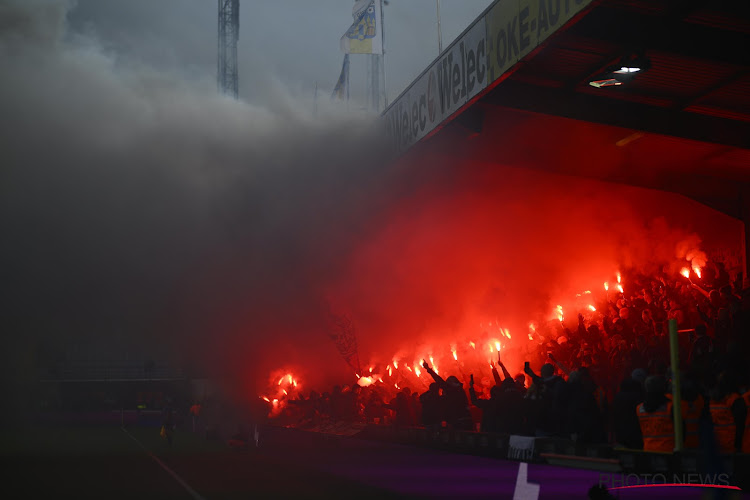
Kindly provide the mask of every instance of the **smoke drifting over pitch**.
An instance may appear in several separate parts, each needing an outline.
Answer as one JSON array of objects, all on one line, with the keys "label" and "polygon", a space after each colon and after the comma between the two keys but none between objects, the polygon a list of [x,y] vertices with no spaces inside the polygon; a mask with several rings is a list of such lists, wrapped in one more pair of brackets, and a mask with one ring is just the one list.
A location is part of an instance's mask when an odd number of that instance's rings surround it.
[{"label": "smoke drifting over pitch", "polygon": [[66,30],[67,2],[13,2],[0,6],[0,64],[3,68],[0,131],[3,141],[2,199],[3,259],[5,263],[3,302],[11,320],[13,370],[34,376],[36,354],[78,341],[173,358],[175,363],[195,366],[197,373],[240,378],[252,375],[251,367],[267,358],[269,342],[283,341],[287,332],[294,332],[298,347],[319,354],[331,348],[327,339],[315,342],[307,332],[318,330],[319,283],[336,273],[357,233],[383,172],[378,159],[379,144],[375,131],[360,118],[342,117],[333,109],[316,118],[301,109],[312,110],[312,103],[298,102],[278,91],[260,106],[239,102],[217,95],[214,75],[192,82],[105,54],[93,39]]},{"label": "smoke drifting over pitch", "polygon": [[0,225],[3,235],[3,303],[8,319],[5,381],[19,374],[32,379],[40,351],[77,340],[161,353],[201,374],[233,381],[246,390],[281,365],[297,366],[308,386],[352,376],[325,333],[325,301],[352,317],[358,329],[362,362],[381,359],[430,339],[451,342],[486,318],[505,320],[511,331],[550,311],[559,295],[596,286],[619,267],[651,270],[676,260],[678,242],[705,249],[738,243],[740,223],[680,197],[541,173],[423,156],[386,166],[376,131],[366,123],[330,113],[316,119],[301,110],[313,108],[277,91],[262,106],[238,102],[216,95],[213,74],[192,82],[105,54],[92,39],[65,30],[66,3],[13,1],[0,6],[0,136],[3,142]]}]

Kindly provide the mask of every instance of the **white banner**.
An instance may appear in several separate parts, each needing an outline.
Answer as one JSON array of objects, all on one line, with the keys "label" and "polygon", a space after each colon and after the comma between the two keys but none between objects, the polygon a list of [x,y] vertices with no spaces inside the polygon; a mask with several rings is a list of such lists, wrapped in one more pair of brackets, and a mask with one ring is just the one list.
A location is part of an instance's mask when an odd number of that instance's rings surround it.
[{"label": "white banner", "polygon": [[533,460],[535,439],[534,437],[511,435],[509,438],[509,443],[507,457],[508,459],[525,461],[529,461]]},{"label": "white banner", "polygon": [[486,15],[490,77],[491,82],[498,78],[523,57],[528,54],[575,15],[590,4],[593,0],[520,0],[513,2],[502,0],[495,3]]},{"label": "white banner", "polygon": [[438,60],[411,85],[405,93],[401,95],[385,113],[386,131],[396,151],[402,152],[425,136],[487,86],[488,78],[486,27],[484,20],[480,18],[465,34],[445,51]]},{"label": "white banner", "polygon": [[496,0],[484,16],[478,18],[467,32],[444,52],[384,113],[386,131],[396,153],[403,152],[427,135],[476,95],[500,77],[511,67],[590,4],[594,0]]}]

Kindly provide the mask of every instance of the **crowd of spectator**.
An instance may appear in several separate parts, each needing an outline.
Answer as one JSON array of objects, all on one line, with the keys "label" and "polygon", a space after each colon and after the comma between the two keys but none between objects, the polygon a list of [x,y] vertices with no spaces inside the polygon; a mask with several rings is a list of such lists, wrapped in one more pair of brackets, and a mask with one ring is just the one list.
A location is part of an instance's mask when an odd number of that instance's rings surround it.
[{"label": "crowd of spectator", "polygon": [[[723,453],[750,452],[749,412],[750,402],[750,371],[747,367],[750,320],[750,291],[731,278],[721,264],[706,265],[699,281],[680,276],[629,274],[624,292],[610,293],[591,318],[579,314],[577,324],[569,328],[561,320],[559,330],[531,351],[523,372],[512,376],[499,358],[492,368],[494,383],[488,394],[476,390],[473,375],[441,377],[426,361],[422,365],[433,381],[422,394],[403,386],[395,396],[387,395],[375,384],[363,388],[356,384],[339,386],[321,394],[314,391],[291,401],[278,418],[284,423],[303,427],[329,420],[476,431],[550,437],[562,437],[589,443],[607,443],[617,446],[655,451],[671,451],[675,448],[672,395],[676,372],[671,367],[669,332],[670,319],[676,323],[680,364],[681,411],[685,449],[708,445]],[[542,366],[538,375],[530,366]]]}]

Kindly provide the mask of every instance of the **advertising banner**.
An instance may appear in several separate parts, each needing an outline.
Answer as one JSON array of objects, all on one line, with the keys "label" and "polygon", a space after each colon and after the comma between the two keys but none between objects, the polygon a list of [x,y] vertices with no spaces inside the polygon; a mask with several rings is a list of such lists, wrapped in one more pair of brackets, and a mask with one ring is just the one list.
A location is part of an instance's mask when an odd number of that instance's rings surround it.
[{"label": "advertising banner", "polygon": [[489,11],[486,16],[489,51],[490,83],[498,78],[517,62],[529,53],[576,14],[592,2],[592,0],[500,0]]},{"label": "advertising banner", "polygon": [[393,104],[384,114],[386,131],[396,151],[402,152],[421,139],[488,85],[486,26],[484,19],[480,19],[433,64]]},{"label": "advertising banner", "polygon": [[428,134],[480,92],[501,76],[510,68],[591,3],[593,0],[500,0],[495,3],[415,81],[384,113],[386,133],[396,154],[403,152]]}]

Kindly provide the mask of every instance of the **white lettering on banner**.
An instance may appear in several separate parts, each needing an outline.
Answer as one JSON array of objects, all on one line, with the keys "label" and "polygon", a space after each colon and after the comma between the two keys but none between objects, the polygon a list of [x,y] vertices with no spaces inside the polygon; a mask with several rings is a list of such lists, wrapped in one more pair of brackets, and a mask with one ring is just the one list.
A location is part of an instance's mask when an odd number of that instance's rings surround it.
[{"label": "white lettering on banner", "polygon": [[509,444],[507,458],[509,459],[516,460],[529,461],[533,459],[535,438],[531,437],[511,435],[509,438]]},{"label": "white lettering on banner", "polygon": [[486,32],[486,24],[481,17],[467,32],[402,94],[385,113],[386,131],[396,151],[400,153],[421,139],[473,97],[486,87],[488,79]]}]

